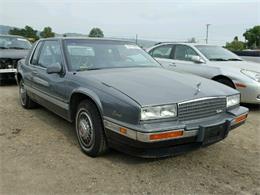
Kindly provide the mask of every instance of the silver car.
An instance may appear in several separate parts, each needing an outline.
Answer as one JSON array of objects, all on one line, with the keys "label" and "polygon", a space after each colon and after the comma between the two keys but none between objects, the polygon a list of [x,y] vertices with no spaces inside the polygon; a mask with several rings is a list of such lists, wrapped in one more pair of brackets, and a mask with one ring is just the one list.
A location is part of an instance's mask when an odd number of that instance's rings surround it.
[{"label": "silver car", "polygon": [[168,69],[176,71],[194,74],[210,79],[214,80],[229,86],[238,90],[241,92],[241,102],[247,103],[260,104],[260,64],[258,63],[249,62],[245,61],[233,53],[224,48],[218,46],[197,44],[185,43],[163,43],[154,46],[148,50],[149,54],[162,64],[162,66]]}]

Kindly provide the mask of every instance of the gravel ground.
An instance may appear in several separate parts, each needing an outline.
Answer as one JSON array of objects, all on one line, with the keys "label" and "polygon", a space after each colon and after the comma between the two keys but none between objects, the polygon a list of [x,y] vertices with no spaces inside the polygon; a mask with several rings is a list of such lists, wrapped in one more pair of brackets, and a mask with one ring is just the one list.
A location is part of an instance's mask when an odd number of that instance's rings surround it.
[{"label": "gravel ground", "polygon": [[225,140],[211,146],[204,148],[176,157],[150,160],[133,157],[113,150],[104,156],[97,158],[91,158],[85,155],[80,151],[72,125],[43,108],[28,110],[23,109],[19,104],[17,86],[5,86],[0,88],[0,146],[1,150],[0,157],[0,194],[108,194],[227,194],[260,194],[260,121],[260,106],[250,106],[250,114],[246,124],[231,132]]}]

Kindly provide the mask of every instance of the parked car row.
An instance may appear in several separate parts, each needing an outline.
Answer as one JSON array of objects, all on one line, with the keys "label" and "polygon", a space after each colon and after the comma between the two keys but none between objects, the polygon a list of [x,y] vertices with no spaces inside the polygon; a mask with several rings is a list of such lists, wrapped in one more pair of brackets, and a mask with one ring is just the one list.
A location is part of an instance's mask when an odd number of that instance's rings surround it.
[{"label": "parked car row", "polygon": [[[80,147],[87,155],[95,157],[101,155],[110,147],[124,152],[143,157],[158,157],[174,155],[197,148],[215,143],[225,138],[231,130],[243,124],[247,117],[248,109],[240,105],[240,92],[234,89],[241,84],[245,84],[246,88],[258,82],[259,75],[250,69],[243,70],[241,74],[235,75],[235,68],[225,69],[216,64],[217,68],[207,69],[211,62],[233,62],[242,63],[243,61],[235,56],[224,56],[219,57],[211,54],[212,48],[203,47],[194,49],[188,45],[178,45],[168,44],[158,45],[150,50],[150,54],[163,64],[164,68],[146,52],[131,42],[105,39],[69,38],[64,37],[39,40],[32,48],[26,58],[18,62],[16,79],[18,83],[21,105],[25,108],[32,108],[39,104],[47,108],[70,122],[74,122],[78,140]],[[184,73],[180,66],[197,66],[198,70],[193,73],[204,77]],[[224,78],[233,83],[233,88],[214,81],[220,79],[224,82]],[[165,65],[166,61],[179,70],[173,72],[170,67]],[[192,73],[192,68],[185,68],[185,72]],[[229,78],[229,69],[234,77]],[[221,51],[216,51],[222,54],[229,55]],[[208,80],[208,75],[214,76]],[[254,93],[259,89],[259,84]],[[215,61],[209,59],[215,57]],[[223,77],[217,77],[221,73]],[[245,80],[249,82],[240,83]]]}]

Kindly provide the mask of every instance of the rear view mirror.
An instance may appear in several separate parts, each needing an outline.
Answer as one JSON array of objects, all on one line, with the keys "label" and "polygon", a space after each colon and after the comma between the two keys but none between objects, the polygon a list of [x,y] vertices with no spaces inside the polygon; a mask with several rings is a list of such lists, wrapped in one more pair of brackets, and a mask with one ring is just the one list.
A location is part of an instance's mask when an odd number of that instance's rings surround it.
[{"label": "rear view mirror", "polygon": [[196,63],[204,63],[205,61],[199,56],[193,55],[190,57],[191,61],[192,61]]},{"label": "rear view mirror", "polygon": [[54,63],[56,64],[52,64],[46,68],[48,69],[46,70],[48,74],[59,73],[61,72],[62,68],[61,64],[59,63]]}]

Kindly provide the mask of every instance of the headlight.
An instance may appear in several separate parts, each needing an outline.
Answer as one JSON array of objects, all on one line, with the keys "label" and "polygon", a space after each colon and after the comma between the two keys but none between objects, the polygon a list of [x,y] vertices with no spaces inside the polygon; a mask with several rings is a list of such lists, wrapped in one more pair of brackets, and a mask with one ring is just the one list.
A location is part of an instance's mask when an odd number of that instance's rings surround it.
[{"label": "headlight", "polygon": [[175,104],[171,105],[157,106],[145,107],[141,108],[141,120],[145,120],[160,119],[176,117],[177,115],[177,105]]},{"label": "headlight", "polygon": [[240,94],[235,94],[237,95],[228,96],[227,99],[226,104],[227,102],[227,107],[231,107],[239,104],[240,102]]},{"label": "headlight", "polygon": [[241,70],[241,72],[245,75],[258,82],[260,82],[260,73],[258,72],[247,70]]}]

